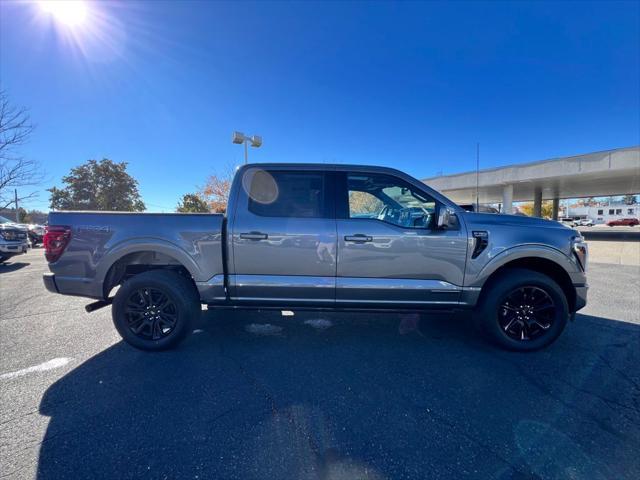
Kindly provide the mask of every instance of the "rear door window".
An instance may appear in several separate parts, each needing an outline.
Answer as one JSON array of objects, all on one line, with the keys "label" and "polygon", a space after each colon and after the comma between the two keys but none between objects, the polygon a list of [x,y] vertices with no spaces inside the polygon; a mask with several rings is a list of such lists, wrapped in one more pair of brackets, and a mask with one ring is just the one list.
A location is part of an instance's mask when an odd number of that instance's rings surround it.
[{"label": "rear door window", "polygon": [[324,172],[273,170],[259,170],[246,172],[250,175],[248,189],[249,203],[248,208],[250,212],[256,215],[267,217],[320,218],[329,218],[333,217],[329,203],[333,201],[327,193],[327,176]]}]

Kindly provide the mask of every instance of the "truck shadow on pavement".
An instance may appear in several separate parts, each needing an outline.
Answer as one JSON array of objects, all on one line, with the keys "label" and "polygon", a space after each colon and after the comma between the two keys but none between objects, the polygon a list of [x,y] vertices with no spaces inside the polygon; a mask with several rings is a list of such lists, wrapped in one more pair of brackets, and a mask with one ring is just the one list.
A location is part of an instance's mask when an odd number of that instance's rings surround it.
[{"label": "truck shadow on pavement", "polygon": [[470,478],[527,479],[550,478],[640,478],[640,325],[580,314],[555,344],[542,352],[523,354],[500,351],[476,338],[467,319],[421,317],[421,330],[412,329],[415,318],[384,315],[300,314],[285,320],[274,313],[205,313],[201,330],[175,351],[150,354],[119,343],[83,363],[51,386],[42,399],[39,412],[51,418],[39,455],[39,479],[82,478],[234,478],[243,479]]},{"label": "truck shadow on pavement", "polygon": [[26,262],[12,262],[8,263],[0,263],[0,274],[5,273],[7,273],[19,270],[26,267],[30,265],[30,263]]}]

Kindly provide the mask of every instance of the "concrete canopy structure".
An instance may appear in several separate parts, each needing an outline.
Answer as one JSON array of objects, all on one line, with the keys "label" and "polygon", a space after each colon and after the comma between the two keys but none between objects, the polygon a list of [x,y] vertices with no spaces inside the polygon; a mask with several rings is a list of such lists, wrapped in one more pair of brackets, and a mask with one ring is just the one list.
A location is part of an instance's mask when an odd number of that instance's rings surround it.
[{"label": "concrete canopy structure", "polygon": [[554,200],[554,218],[557,218],[559,199],[634,194],[640,192],[640,146],[636,146],[568,157],[559,158],[483,170],[429,178],[422,180],[427,184],[460,204],[472,204],[476,202],[476,181],[478,185],[479,204],[502,203],[504,213],[511,213],[513,202],[534,201],[534,214],[540,217],[542,200],[549,199]]}]

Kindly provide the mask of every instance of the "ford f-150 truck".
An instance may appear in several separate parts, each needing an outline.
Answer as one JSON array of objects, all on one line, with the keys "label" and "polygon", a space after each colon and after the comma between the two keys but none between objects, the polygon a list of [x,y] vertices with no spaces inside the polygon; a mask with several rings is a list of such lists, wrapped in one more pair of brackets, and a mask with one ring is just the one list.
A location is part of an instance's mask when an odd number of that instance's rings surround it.
[{"label": "ford f-150 truck", "polygon": [[174,346],[192,331],[192,323],[201,312],[201,303],[213,308],[299,308],[450,310],[469,309],[487,336],[505,349],[534,350],[554,342],[575,312],[586,305],[587,246],[579,233],[557,222],[528,217],[467,212],[427,185],[395,169],[364,166],[296,164],[249,164],[238,169],[230,191],[226,214],[148,214],[51,211],[44,246],[51,273],[43,274],[48,291],[97,299],[87,311],[111,304],[114,324],[123,339],[137,348],[156,351]]}]

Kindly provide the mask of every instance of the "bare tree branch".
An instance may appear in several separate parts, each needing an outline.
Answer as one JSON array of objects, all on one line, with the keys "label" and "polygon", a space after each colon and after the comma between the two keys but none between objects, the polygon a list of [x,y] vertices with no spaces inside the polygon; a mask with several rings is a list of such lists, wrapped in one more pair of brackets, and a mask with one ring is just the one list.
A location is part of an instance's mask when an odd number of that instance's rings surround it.
[{"label": "bare tree branch", "polygon": [[[0,198],[0,210],[6,209],[7,208],[14,203],[15,198],[7,197],[11,199],[4,198]],[[32,192],[28,194],[21,196],[18,197],[19,202],[30,199],[35,198],[38,196],[37,192]]]},{"label": "bare tree branch", "polygon": [[0,90],[0,159],[6,159],[9,151],[16,147],[24,144],[32,133],[34,128],[30,121],[27,109],[23,107],[16,107],[11,105],[5,92]]},{"label": "bare tree branch", "polygon": [[[14,107],[9,101],[8,97],[4,91],[0,91],[0,205],[5,204],[5,207],[14,202],[14,189],[19,188],[38,185],[43,181],[44,176],[38,161],[23,158],[16,150],[27,142],[34,128],[30,121],[27,108],[21,107]],[[37,195],[35,191],[18,196],[19,201],[31,198]]]}]

